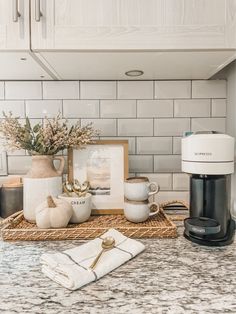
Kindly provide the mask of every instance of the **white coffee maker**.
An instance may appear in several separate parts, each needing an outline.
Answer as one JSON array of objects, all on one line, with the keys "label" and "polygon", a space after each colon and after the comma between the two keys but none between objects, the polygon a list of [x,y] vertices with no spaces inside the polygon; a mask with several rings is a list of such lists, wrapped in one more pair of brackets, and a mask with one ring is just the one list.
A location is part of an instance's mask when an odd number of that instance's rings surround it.
[{"label": "white coffee maker", "polygon": [[231,217],[230,211],[231,203],[231,175],[234,171],[234,138],[228,135],[213,131],[209,132],[204,132],[188,133],[182,140],[182,171],[190,174],[190,217],[184,220],[184,224],[185,228],[184,232],[184,236],[188,239],[198,244],[212,246],[221,246],[231,244],[234,238],[235,224]]}]

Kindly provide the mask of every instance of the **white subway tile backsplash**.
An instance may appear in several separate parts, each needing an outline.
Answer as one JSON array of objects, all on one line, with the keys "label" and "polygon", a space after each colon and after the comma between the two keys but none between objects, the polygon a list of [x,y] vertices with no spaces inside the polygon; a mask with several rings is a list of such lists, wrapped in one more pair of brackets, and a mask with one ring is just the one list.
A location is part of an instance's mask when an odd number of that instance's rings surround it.
[{"label": "white subway tile backsplash", "polygon": [[176,172],[181,171],[181,156],[177,155],[157,155],[155,156],[154,157],[154,172]]},{"label": "white subway tile backsplash", "polygon": [[181,139],[183,138],[179,137],[174,137],[173,140],[173,154],[181,154]]},{"label": "white subway tile backsplash", "polygon": [[137,117],[144,118],[154,117],[158,118],[159,117],[173,117],[173,100],[138,100],[137,105]]},{"label": "white subway tile backsplash", "polygon": [[99,131],[100,131],[100,136],[115,136],[116,134],[116,119],[81,119],[81,126],[83,126],[89,123],[92,123],[94,128],[95,129]]},{"label": "white subway tile backsplash", "polygon": [[152,136],[153,134],[153,119],[119,119],[118,122],[118,135],[121,136]]},{"label": "white subway tile backsplash", "polygon": [[130,155],[129,158],[129,171],[132,172],[153,172],[153,156],[144,155],[146,156],[140,155]]},{"label": "white subway tile backsplash", "polygon": [[225,117],[226,115],[226,99],[212,99],[212,117]]},{"label": "white subway tile backsplash", "polygon": [[4,112],[8,115],[10,111],[15,117],[17,117],[24,118],[25,114],[24,103],[24,101],[0,101],[0,118],[3,118],[3,112]]},{"label": "white subway tile backsplash", "polygon": [[172,138],[170,137],[138,137],[137,140],[137,154],[172,154]]},{"label": "white subway tile backsplash", "polygon": [[4,82],[0,82],[0,99],[4,99]]},{"label": "white subway tile backsplash", "polygon": [[113,137],[105,137],[103,136],[99,138],[102,140],[128,140],[128,144],[129,154],[135,154],[136,152],[136,141],[135,137],[121,137],[117,136]]},{"label": "white subway tile backsplash", "polygon": [[151,81],[119,81],[118,84],[118,99],[153,99],[153,82]]},{"label": "white subway tile backsplash", "polygon": [[35,81],[6,81],[5,84],[5,99],[10,99],[14,100],[14,99],[18,100],[25,99],[42,99],[42,87],[41,82]]},{"label": "white subway tile backsplash", "polygon": [[30,100],[26,101],[26,115],[30,118],[45,118],[43,117],[51,118],[55,117],[58,113],[62,114],[62,101],[60,100]]},{"label": "white subway tile backsplash", "polygon": [[100,113],[102,118],[135,118],[136,116],[136,100],[101,100],[100,105]]},{"label": "white subway tile backsplash", "polygon": [[75,81],[47,81],[43,82],[43,98],[46,99],[75,99],[79,98],[79,82]]},{"label": "white subway tile backsplash", "polygon": [[116,99],[116,82],[114,81],[81,81],[80,84],[80,98],[83,99]]},{"label": "white subway tile backsplash", "polygon": [[7,156],[25,156],[26,155],[26,151],[22,149],[18,149],[20,150],[9,151],[7,152]]},{"label": "white subway tile backsplash", "polygon": [[155,98],[157,99],[161,99],[180,98],[191,98],[191,81],[155,81]]},{"label": "white subway tile backsplash", "polygon": [[223,132],[223,134],[226,130],[226,119],[224,118],[193,118],[191,124],[192,122],[192,126],[191,128],[193,132],[200,131],[214,131]]},{"label": "white subway tile backsplash", "polygon": [[158,184],[160,186],[160,190],[172,190],[172,174],[168,173],[140,173],[139,176],[143,176],[148,177],[150,182],[154,182]]},{"label": "white subway tile backsplash", "polygon": [[99,100],[63,100],[63,116],[66,118],[99,118]]},{"label": "white subway tile backsplash", "polygon": [[31,156],[9,156],[8,159],[8,173],[11,174],[26,174],[30,168],[31,164]]},{"label": "white subway tile backsplash", "polygon": [[174,116],[177,117],[209,117],[210,115],[210,105],[211,107],[210,99],[178,99],[174,101]]},{"label": "white subway tile backsplash", "polygon": [[[77,123],[77,124],[81,126],[81,120],[77,118],[68,118],[66,119],[68,123],[69,128],[70,127],[71,127]],[[84,125],[88,124],[89,122],[88,123],[84,123]]]},{"label": "white subway tile backsplash", "polygon": [[174,173],[173,176],[173,190],[180,190],[184,191],[185,190],[189,190],[189,175],[185,173]]},{"label": "white subway tile backsplash", "polygon": [[188,203],[189,203],[189,192],[185,191],[161,191],[157,194],[156,194],[154,198],[155,202],[161,203],[163,202],[177,200],[182,200]]},{"label": "white subway tile backsplash", "polygon": [[157,136],[182,136],[185,131],[189,131],[190,129],[190,119],[186,118],[172,118],[168,119],[162,118],[164,119],[155,119],[154,126],[154,135]]},{"label": "white subway tile backsplash", "polygon": [[192,81],[192,98],[226,98],[226,81],[224,80],[195,80],[197,81]]},{"label": "white subway tile backsplash", "polygon": [[[188,176],[181,172],[181,137],[185,131],[212,130],[225,131],[226,99],[226,81],[186,81],[105,81],[58,81],[0,82],[0,120],[2,111],[12,111],[14,116],[19,116],[21,122],[25,122],[25,115],[29,115],[32,126],[42,121],[46,114],[50,118],[57,116],[59,110],[70,125],[77,123],[83,126],[92,121],[94,128],[101,131],[100,136],[95,139],[119,140],[126,139],[129,143],[129,174],[148,176],[150,181],[156,181],[161,187],[161,192],[155,196],[157,201],[164,201],[174,199],[183,199],[188,200]],[[8,152],[9,174],[25,174],[30,167],[31,159],[28,153],[23,150]],[[63,154],[67,154],[66,149]]]},{"label": "white subway tile backsplash", "polygon": [[[37,124],[42,122],[44,120],[42,119],[38,119],[32,118],[30,119],[31,127],[33,127]],[[22,120],[24,119],[19,119],[24,122],[25,125],[26,119]]]}]

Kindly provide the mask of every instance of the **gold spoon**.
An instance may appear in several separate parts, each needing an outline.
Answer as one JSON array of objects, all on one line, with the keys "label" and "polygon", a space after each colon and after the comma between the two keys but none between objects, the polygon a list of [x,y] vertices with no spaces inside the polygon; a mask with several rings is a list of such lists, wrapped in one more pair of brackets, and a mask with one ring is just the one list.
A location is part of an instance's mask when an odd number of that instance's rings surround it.
[{"label": "gold spoon", "polygon": [[89,181],[84,181],[81,186],[81,192],[85,192],[86,191],[87,193],[87,189],[88,190],[90,186]]},{"label": "gold spoon", "polygon": [[73,190],[78,197],[81,197],[81,186],[78,180],[76,179],[75,179],[72,186]]},{"label": "gold spoon", "polygon": [[98,261],[103,253],[108,250],[112,249],[115,245],[115,239],[113,237],[109,236],[110,237],[105,237],[102,242],[102,249],[101,251],[97,256],[92,263],[89,268],[94,269]]},{"label": "gold spoon", "polygon": [[89,181],[84,181],[86,182],[82,183],[81,188],[81,196],[82,196],[86,195],[90,187],[90,185]]},{"label": "gold spoon", "polygon": [[89,189],[89,183],[90,182],[86,181],[83,183],[81,185],[77,179],[75,179],[73,185],[73,191],[80,197],[81,197],[87,194],[87,192]]},{"label": "gold spoon", "polygon": [[73,189],[71,184],[67,181],[63,184],[64,193],[65,192],[68,196],[72,196]]},{"label": "gold spoon", "polygon": [[78,191],[79,193],[81,190],[81,184],[80,183],[76,178],[73,183],[73,186],[74,190]]}]

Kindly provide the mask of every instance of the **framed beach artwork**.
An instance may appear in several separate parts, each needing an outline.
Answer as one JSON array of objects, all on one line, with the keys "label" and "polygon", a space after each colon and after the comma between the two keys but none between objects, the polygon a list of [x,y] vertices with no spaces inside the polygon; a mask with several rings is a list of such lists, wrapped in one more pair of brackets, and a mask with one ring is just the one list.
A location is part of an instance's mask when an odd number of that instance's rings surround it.
[{"label": "framed beach artwork", "polygon": [[68,155],[68,180],[72,181],[77,178],[81,183],[88,180],[90,184],[90,188],[88,192],[92,194],[92,214],[118,214],[123,213],[124,199],[124,179],[128,177],[128,140],[99,140],[91,144],[87,145],[85,149],[78,150],[74,149],[69,150]]}]

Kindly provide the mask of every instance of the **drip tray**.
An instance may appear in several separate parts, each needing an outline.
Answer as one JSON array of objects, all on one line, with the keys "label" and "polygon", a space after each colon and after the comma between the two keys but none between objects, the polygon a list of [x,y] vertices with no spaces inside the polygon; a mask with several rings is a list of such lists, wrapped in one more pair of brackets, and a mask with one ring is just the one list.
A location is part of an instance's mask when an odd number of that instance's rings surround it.
[{"label": "drip tray", "polygon": [[193,218],[188,218],[184,220],[184,224],[186,231],[199,235],[205,235],[216,234],[220,232],[221,228],[219,223],[215,220],[210,218],[204,217],[197,217]]}]

